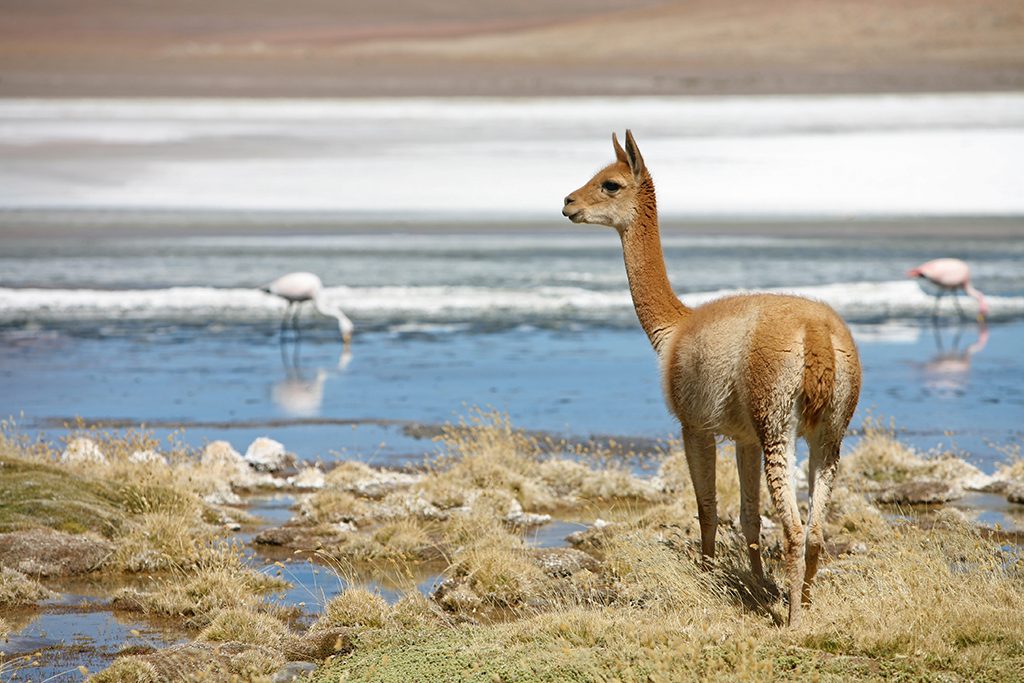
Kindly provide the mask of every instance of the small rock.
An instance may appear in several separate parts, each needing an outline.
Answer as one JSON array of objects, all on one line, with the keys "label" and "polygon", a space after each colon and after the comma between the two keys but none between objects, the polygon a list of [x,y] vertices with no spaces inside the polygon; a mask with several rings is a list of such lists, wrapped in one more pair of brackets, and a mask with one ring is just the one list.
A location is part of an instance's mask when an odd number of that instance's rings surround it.
[{"label": "small rock", "polygon": [[283,444],[267,437],[257,437],[249,446],[244,456],[249,465],[258,471],[265,472],[275,472],[285,468],[287,461],[287,453]]},{"label": "small rock", "polygon": [[261,530],[253,539],[253,543],[259,545],[282,546],[289,546],[293,544],[299,533],[296,529],[288,527],[278,527]]},{"label": "small rock", "polygon": [[241,524],[237,522],[233,521],[228,521],[223,524],[223,528],[229,531],[235,532],[241,530]]},{"label": "small rock", "polygon": [[304,467],[298,474],[288,479],[289,484],[300,489],[322,489],[325,485],[325,476],[323,471],[318,466]]},{"label": "small rock", "polygon": [[567,577],[582,569],[586,569],[590,571],[596,571],[599,566],[598,561],[590,555],[582,551],[571,548],[545,548],[532,551],[534,561],[549,575],[555,577]]},{"label": "small rock", "polygon": [[482,607],[483,602],[479,596],[463,583],[454,581],[449,579],[441,582],[437,587],[431,597],[444,609],[448,611],[462,613],[475,612]]},{"label": "small rock", "polygon": [[1015,483],[1009,485],[1007,488],[1007,498],[1008,502],[1018,504],[1024,504],[1024,484]]},{"label": "small rock", "polygon": [[880,503],[902,505],[919,505],[943,503],[962,497],[963,493],[960,488],[943,481],[931,480],[918,480],[903,483],[884,490],[876,495],[876,501]]},{"label": "small rock", "polygon": [[130,462],[138,464],[152,464],[167,465],[167,460],[163,455],[153,450],[146,450],[142,451],[134,451],[128,458]]},{"label": "small rock", "polygon": [[[611,536],[618,524],[604,521],[605,520],[596,520],[593,526],[583,530],[571,533],[566,537],[566,541],[572,546],[579,548],[581,547],[593,550],[600,550],[603,546],[605,540]],[[600,526],[597,522],[601,522]]]},{"label": "small rock", "polygon": [[362,497],[377,500],[399,489],[406,488],[422,480],[422,475],[384,470],[375,470],[370,476],[355,481],[345,486],[343,490],[348,490]]},{"label": "small rock", "polygon": [[213,467],[227,465],[246,464],[241,454],[233,448],[229,442],[220,440],[207,444],[202,453],[201,462],[202,466],[207,467]]},{"label": "small rock", "polygon": [[341,521],[332,525],[332,528],[336,531],[342,533],[350,533],[357,532],[358,528],[354,522],[350,521]]},{"label": "small rock", "polygon": [[596,529],[602,529],[606,527],[611,525],[612,523],[607,521],[600,518],[596,518],[592,526]]},{"label": "small rock", "polygon": [[997,475],[990,477],[991,481],[984,486],[975,488],[965,487],[969,490],[983,493],[996,494],[1005,494],[1012,485],[1010,481],[1001,478]]},{"label": "small rock", "polygon": [[960,481],[960,486],[965,490],[970,491],[988,493],[997,493],[1001,490],[1005,490],[1006,482],[1000,480],[993,476],[979,472],[965,477]]},{"label": "small rock", "polygon": [[323,627],[317,626],[309,630],[306,634],[295,641],[289,647],[289,655],[316,660],[321,660],[330,656],[343,655],[354,650],[357,641],[353,634],[353,629],[348,627]]},{"label": "small rock", "polygon": [[68,463],[106,463],[107,459],[94,441],[88,438],[82,437],[77,437],[70,441],[61,455],[61,461]]},{"label": "small rock", "polygon": [[201,457],[201,466],[216,477],[224,486],[207,496],[207,502],[211,504],[237,505],[241,500],[231,491],[231,487],[242,489],[273,488],[282,488],[286,483],[266,472],[257,472],[242,455],[240,455],[227,441],[214,441],[206,446]]},{"label": "small rock", "polygon": [[296,661],[287,664],[276,672],[272,679],[272,683],[288,683],[303,678],[316,671],[317,667],[315,663],[302,661]]},{"label": "small rock", "polygon": [[545,524],[551,520],[551,514],[528,513],[520,510],[511,512],[506,515],[505,521],[510,524],[517,527],[530,527]]},{"label": "small rock", "polygon": [[226,485],[219,487],[214,491],[207,494],[203,497],[204,502],[209,505],[220,506],[233,506],[242,504],[243,500]]},{"label": "small rock", "polygon": [[846,542],[842,541],[834,542],[829,541],[825,546],[828,553],[835,557],[847,554],[865,554],[868,550],[867,545],[862,542]]}]

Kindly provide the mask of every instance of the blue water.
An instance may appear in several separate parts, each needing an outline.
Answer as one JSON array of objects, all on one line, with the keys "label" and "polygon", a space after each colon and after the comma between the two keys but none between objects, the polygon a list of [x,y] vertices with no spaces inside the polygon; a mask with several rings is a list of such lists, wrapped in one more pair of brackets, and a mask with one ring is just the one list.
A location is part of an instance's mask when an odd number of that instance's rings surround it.
[{"label": "blue water", "polygon": [[[460,418],[476,407],[506,412],[517,427],[571,436],[607,435],[665,439],[678,433],[661,400],[655,358],[632,312],[618,239],[602,229],[467,233],[435,227],[432,232],[379,234],[81,237],[72,230],[60,238],[0,236],[0,416],[13,416],[24,431],[60,436],[63,425],[77,417],[119,427],[146,424],[162,436],[174,432],[190,446],[225,438],[241,451],[256,437],[268,434],[305,459],[355,458],[378,464],[415,464],[438,446],[407,434],[408,423],[435,425]],[[1024,414],[1024,371],[1018,357],[1024,335],[1024,238],[856,237],[843,222],[845,237],[701,236],[667,232],[664,242],[670,276],[685,301],[695,304],[734,289],[788,288],[829,301],[851,323],[863,356],[864,386],[855,426],[869,413],[894,423],[919,448],[957,447],[989,469],[1002,457],[992,446],[1020,440]],[[307,310],[300,333],[281,340],[277,327],[284,304],[254,288],[285,271],[317,269],[331,296],[347,310],[357,328],[350,355],[343,355],[336,324]],[[939,254],[968,258],[976,285],[989,296],[993,314],[985,335],[973,320],[959,321],[948,296],[935,325],[932,297],[902,274],[907,267]],[[968,316],[976,310],[974,301],[962,296]]]},{"label": "blue water", "polygon": [[[496,333],[439,334],[370,332],[356,336],[348,366],[338,369],[340,345],[330,322],[312,323],[301,339],[297,369],[292,344],[282,348],[274,327],[239,326],[220,330],[181,328],[169,334],[150,333],[83,336],[52,330],[8,332],[0,352],[1,414],[16,416],[24,431],[59,434],[62,423],[75,417],[129,425],[148,424],[163,436],[183,425],[182,440],[196,447],[211,439],[227,439],[242,451],[256,436],[271,435],[305,459],[354,458],[378,464],[416,463],[438,446],[404,434],[405,422],[435,424],[458,419],[474,406],[507,412],[517,427],[569,435],[606,435],[666,438],[678,433],[661,400],[655,358],[640,328],[547,330],[523,326]],[[990,446],[1019,440],[1024,428],[1024,371],[1019,361],[1024,322],[991,325],[986,347],[968,358],[963,352],[979,335],[973,322],[960,327],[951,323],[934,331],[925,324],[900,328],[899,334],[875,340],[869,325],[859,337],[864,369],[864,386],[855,426],[868,414],[893,419],[909,441],[925,450],[941,444],[963,449],[989,469],[1001,456]]]}]

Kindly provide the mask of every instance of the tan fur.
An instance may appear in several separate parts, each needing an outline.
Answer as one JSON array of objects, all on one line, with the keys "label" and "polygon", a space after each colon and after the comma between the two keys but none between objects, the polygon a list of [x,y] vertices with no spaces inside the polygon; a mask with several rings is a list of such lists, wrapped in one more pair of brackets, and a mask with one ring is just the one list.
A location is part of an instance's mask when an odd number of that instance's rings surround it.
[{"label": "tan fur", "polygon": [[[807,602],[823,540],[822,523],[837,468],[841,442],[859,397],[861,372],[857,350],[847,326],[829,306],[805,298],[770,294],[755,294],[722,298],[691,310],[677,299],[668,281],[660,241],[654,184],[630,132],[624,150],[613,135],[616,160],[567,198],[562,213],[574,221],[614,226],[621,236],[627,274],[638,319],[659,357],[666,404],[681,422],[688,465],[697,499],[704,561],[713,558],[717,518],[715,494],[715,435],[723,435],[736,440],[741,486],[741,520],[754,573],[763,579],[760,559],[759,462],[762,454],[768,489],[783,526],[787,573],[790,580],[790,624],[799,623],[801,602]],[[792,484],[796,436],[805,436],[810,446],[811,507],[805,533]]]}]

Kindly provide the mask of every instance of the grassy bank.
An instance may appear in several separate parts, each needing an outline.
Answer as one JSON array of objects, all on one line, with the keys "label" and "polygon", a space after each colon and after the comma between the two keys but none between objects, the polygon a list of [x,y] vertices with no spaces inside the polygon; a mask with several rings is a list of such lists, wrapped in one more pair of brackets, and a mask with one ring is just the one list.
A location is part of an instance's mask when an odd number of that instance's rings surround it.
[{"label": "grassy bank", "polygon": [[[0,442],[0,531],[8,541],[30,533],[19,552],[0,555],[0,609],[46,599],[45,579],[55,572],[153,576],[147,583],[114,592],[112,607],[176,620],[193,635],[191,642],[155,652],[126,652],[93,681],[268,680],[292,663],[316,681],[670,681],[707,679],[944,680],[1007,680],[1024,668],[1024,563],[1016,540],[979,528],[950,506],[880,508],[876,501],[914,493],[907,485],[925,483],[929,495],[955,496],[960,488],[1010,486],[1022,473],[1018,459],[1010,461],[993,480],[951,454],[920,454],[900,443],[892,430],[871,422],[846,457],[827,527],[827,555],[804,627],[784,629],[780,538],[774,525],[765,522],[761,545],[770,581],[760,586],[751,577],[737,523],[739,503],[733,452],[721,447],[717,485],[721,518],[716,562],[709,572],[698,568],[699,535],[684,454],[668,443],[655,475],[639,477],[614,453],[541,441],[518,432],[502,416],[479,414],[443,430],[440,453],[418,471],[394,472],[349,462],[311,480],[320,488],[300,496],[292,520],[257,537],[271,550],[311,557],[345,574],[410,576],[407,596],[394,604],[354,584],[324,605],[312,625],[298,621],[294,610],[263,598],[281,588],[282,581],[251,569],[225,535],[225,525],[245,520],[243,511],[222,502],[240,492],[272,484],[223,444],[198,453],[160,446],[141,436],[101,437],[54,446],[10,437]],[[530,542],[532,530],[552,517],[587,523],[564,547],[541,548]],[[425,598],[414,588],[424,566],[441,575],[441,583]],[[762,514],[771,519],[767,495],[762,495]]]}]

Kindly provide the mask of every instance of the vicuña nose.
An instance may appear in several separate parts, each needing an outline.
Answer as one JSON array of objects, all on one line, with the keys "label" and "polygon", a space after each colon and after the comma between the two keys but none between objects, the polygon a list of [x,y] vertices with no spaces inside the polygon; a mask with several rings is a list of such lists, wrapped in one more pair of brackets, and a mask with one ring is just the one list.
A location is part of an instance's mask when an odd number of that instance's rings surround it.
[{"label": "vicu\u00f1a nose", "polygon": [[564,200],[564,205],[566,206],[575,202],[575,198],[574,197],[570,195],[571,196],[566,196]]}]

